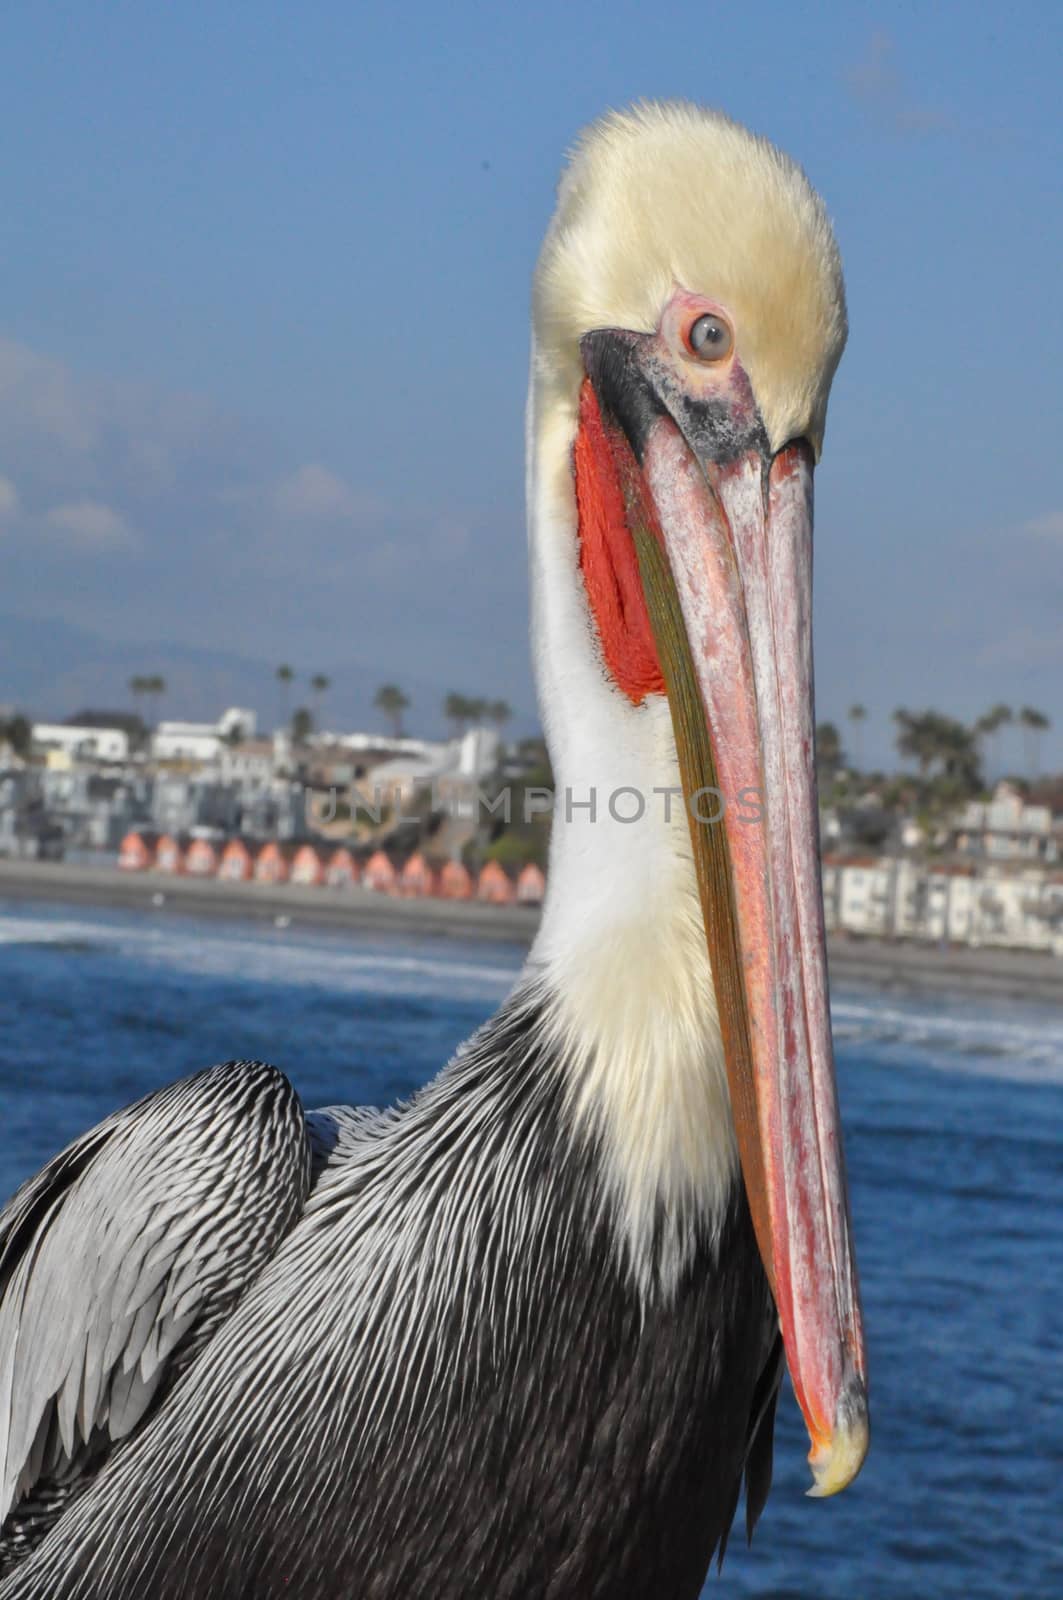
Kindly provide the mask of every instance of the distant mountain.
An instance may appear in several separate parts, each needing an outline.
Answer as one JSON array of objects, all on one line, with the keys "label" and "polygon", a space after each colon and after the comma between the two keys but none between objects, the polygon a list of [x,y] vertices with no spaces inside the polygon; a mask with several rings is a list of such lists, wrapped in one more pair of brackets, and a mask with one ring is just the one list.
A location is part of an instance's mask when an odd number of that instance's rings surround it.
[{"label": "distant mountain", "polygon": [[[11,705],[37,720],[59,719],[86,705],[116,709],[133,708],[128,682],[133,675],[162,674],[168,688],[151,714],[166,718],[213,721],[229,705],[255,708],[261,729],[271,728],[280,715],[280,693],[275,677],[276,662],[253,659],[234,653],[156,641],[137,643],[112,641],[65,621],[22,618],[0,613],[0,707]],[[380,713],[371,705],[378,686],[385,681],[399,682],[413,703],[407,716],[408,732],[434,738],[447,730],[441,707],[444,691],[451,687],[473,693],[477,686],[462,681],[460,671],[451,686],[412,677],[390,663],[376,667],[356,660],[332,665],[315,662],[290,685],[289,706],[314,705],[308,674],[321,670],[332,680],[324,701],[326,726],[338,730],[382,727]],[[517,709],[507,732],[519,736],[537,730],[535,714]]]}]

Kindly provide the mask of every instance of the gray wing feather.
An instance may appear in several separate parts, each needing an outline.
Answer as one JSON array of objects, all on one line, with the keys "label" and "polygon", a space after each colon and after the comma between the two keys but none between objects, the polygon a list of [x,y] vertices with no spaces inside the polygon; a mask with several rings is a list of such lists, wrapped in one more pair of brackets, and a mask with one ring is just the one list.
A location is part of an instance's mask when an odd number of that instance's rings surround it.
[{"label": "gray wing feather", "polygon": [[311,1182],[311,1146],[301,1105],[284,1076],[261,1063],[233,1062],[186,1079],[119,1112],[61,1153],[17,1193],[0,1215],[0,1524],[43,1477],[70,1477],[130,1434],[226,1317],[301,1213]]}]

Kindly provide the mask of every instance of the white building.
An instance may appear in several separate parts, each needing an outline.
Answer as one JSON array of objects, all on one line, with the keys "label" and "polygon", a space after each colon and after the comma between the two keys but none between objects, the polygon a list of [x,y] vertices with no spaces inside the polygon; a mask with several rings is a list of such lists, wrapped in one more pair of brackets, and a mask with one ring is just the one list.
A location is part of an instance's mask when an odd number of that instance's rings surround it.
[{"label": "white building", "polygon": [[415,753],[394,756],[374,766],[357,785],[361,793],[374,807],[382,803],[400,810],[410,805],[419,792],[432,791],[433,803],[445,807],[453,813],[467,811],[474,816],[478,785],[497,768],[500,740],[497,731],[475,727],[459,738],[443,743],[421,743]]},{"label": "white building", "polygon": [[260,788],[272,782],[276,768],[285,764],[285,751],[277,752],[275,739],[248,740],[237,744],[223,744],[218,755],[218,768],[221,781],[252,788]]},{"label": "white building", "polygon": [[433,746],[421,739],[403,737],[399,738],[372,733],[353,732],[341,734],[324,732],[314,736],[314,743],[326,745],[337,745],[356,753],[372,753],[396,756],[416,756],[424,754]]},{"label": "white building", "polygon": [[953,826],[956,849],[964,853],[999,861],[1055,861],[1058,857],[1058,841],[1054,834],[1052,815],[1048,807],[1028,804],[1016,788],[1002,781],[997,786],[991,802],[971,801],[956,816]]},{"label": "white building", "polygon": [[215,724],[168,721],[160,722],[151,739],[151,754],[156,761],[195,761],[206,763],[217,761],[224,747],[231,741],[253,739],[257,725],[256,712],[246,708],[233,707],[226,710]]},{"label": "white building", "polygon": [[828,930],[841,929],[865,936],[888,936],[892,931],[896,885],[895,867],[907,863],[897,863],[889,858],[861,857],[835,859],[828,857],[823,862],[823,883],[825,920]]},{"label": "white building", "polygon": [[40,750],[60,752],[72,760],[85,760],[120,763],[128,759],[130,752],[129,732],[121,728],[62,723],[58,724],[34,723],[32,731],[33,742]]},{"label": "white building", "polygon": [[966,861],[922,862],[905,857],[826,857],[822,868],[826,928],[864,937],[903,938],[931,943],[988,945],[1063,954],[1063,873],[1046,873],[1040,866],[989,863],[979,866]]}]

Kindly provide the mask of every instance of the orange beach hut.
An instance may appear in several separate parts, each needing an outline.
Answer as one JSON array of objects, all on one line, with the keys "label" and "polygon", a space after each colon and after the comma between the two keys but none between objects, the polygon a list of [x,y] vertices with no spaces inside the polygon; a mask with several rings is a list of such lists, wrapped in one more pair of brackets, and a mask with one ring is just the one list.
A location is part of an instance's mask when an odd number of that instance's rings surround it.
[{"label": "orange beach hut", "polygon": [[132,830],[124,836],[119,847],[117,864],[120,869],[126,871],[142,871],[152,866],[154,862],[158,834],[149,830]]},{"label": "orange beach hut", "polygon": [[325,880],[327,885],[332,888],[348,888],[359,881],[359,869],[357,861],[349,849],[342,846],[336,849],[329,859],[326,869]]},{"label": "orange beach hut", "polygon": [[424,897],[434,895],[436,884],[436,875],[420,852],[416,852],[408,858],[403,868],[398,885],[398,893],[404,897]]},{"label": "orange beach hut", "polygon": [[467,868],[460,861],[452,860],[444,864],[438,876],[437,893],[442,898],[454,900],[466,900],[472,898],[474,886],[472,878]]},{"label": "orange beach hut", "polygon": [[263,846],[255,860],[254,875],[256,881],[274,884],[287,882],[289,876],[290,866],[288,853],[279,841],[271,841]]},{"label": "orange beach hut", "polygon": [[213,841],[200,837],[191,840],[184,853],[184,871],[188,876],[211,877],[217,875],[222,847]]},{"label": "orange beach hut", "polygon": [[248,881],[253,877],[254,867],[254,849],[244,839],[234,838],[228,841],[221,853],[218,869],[218,878],[228,881]]},{"label": "orange beach hut", "polygon": [[397,875],[394,866],[383,850],[377,850],[369,858],[365,866],[362,878],[363,886],[378,893],[392,894],[396,891]]},{"label": "orange beach hut", "polygon": [[163,834],[156,843],[155,858],[155,867],[158,871],[173,875],[180,875],[184,870],[184,849],[181,840],[174,835]]},{"label": "orange beach hut", "polygon": [[496,861],[488,861],[480,871],[477,887],[477,897],[480,901],[495,904],[512,904],[515,897],[514,885],[501,865]]},{"label": "orange beach hut", "polygon": [[522,869],[518,876],[516,886],[516,896],[518,903],[526,905],[541,905],[545,894],[545,876],[541,868],[535,863],[529,862]]},{"label": "orange beach hut", "polygon": [[305,843],[295,851],[291,864],[290,879],[293,884],[320,886],[325,880],[325,863],[314,844]]}]

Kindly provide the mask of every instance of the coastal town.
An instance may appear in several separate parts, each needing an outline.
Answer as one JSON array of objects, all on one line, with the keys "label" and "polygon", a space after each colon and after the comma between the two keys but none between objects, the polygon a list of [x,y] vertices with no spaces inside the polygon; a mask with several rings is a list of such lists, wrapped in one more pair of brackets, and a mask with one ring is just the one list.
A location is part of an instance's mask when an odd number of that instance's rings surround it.
[{"label": "coastal town", "polygon": [[[553,793],[547,750],[540,738],[505,739],[509,706],[451,693],[443,703],[452,737],[434,740],[405,735],[406,696],[393,683],[381,687],[374,702],[386,731],[327,731],[320,708],[327,678],[310,679],[318,704],[284,716],[265,733],[253,708],[229,707],[212,723],[152,719],[138,710],[82,710],[56,722],[38,721],[0,706],[0,860],[66,863],[150,876],[311,887],[397,897],[536,907],[544,899]],[[1038,779],[1029,771],[985,781],[983,768],[1001,764],[1000,739],[1009,722],[1019,721],[1029,768],[1036,765],[1036,741],[1048,722],[1040,712],[995,707],[972,730],[932,712],[895,714],[897,752],[909,769],[891,775],[865,771],[858,755],[866,712],[851,708],[848,755],[837,727],[827,722],[817,728],[824,901],[828,932],[840,937],[953,947],[1011,948],[1063,957],[1063,779]],[[135,698],[157,696],[161,680],[142,676],[129,684]],[[294,674],[283,666],[276,675],[285,693]]]}]

